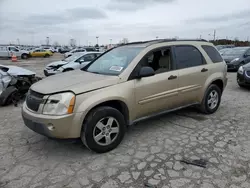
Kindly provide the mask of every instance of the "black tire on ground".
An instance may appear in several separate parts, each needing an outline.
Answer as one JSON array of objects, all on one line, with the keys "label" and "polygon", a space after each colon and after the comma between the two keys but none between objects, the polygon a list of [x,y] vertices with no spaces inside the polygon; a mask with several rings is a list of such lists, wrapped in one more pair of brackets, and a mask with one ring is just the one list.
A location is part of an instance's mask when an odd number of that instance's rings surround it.
[{"label": "black tire on ground", "polygon": [[[216,85],[215,84],[211,84],[207,89],[205,93],[204,97],[199,109],[200,109],[201,112],[207,114],[211,114],[217,111],[217,110],[220,105],[222,92],[220,88]],[[217,95],[218,96],[216,105],[212,108],[211,107],[210,105],[209,107],[209,100],[211,99],[211,95],[216,93]]]},{"label": "black tire on ground", "polygon": [[21,57],[23,59],[27,59],[28,58],[28,54],[22,54]]},{"label": "black tire on ground", "polygon": [[46,58],[50,56],[49,54],[45,54],[44,57]]},{"label": "black tire on ground", "polygon": [[[81,139],[85,146],[91,150],[98,153],[104,153],[112,150],[118,146],[121,142],[125,134],[126,130],[126,125],[124,117],[121,113],[121,112],[114,108],[106,106],[102,106],[104,107],[99,107],[92,110],[87,116],[84,122],[83,122],[81,134]],[[110,130],[110,134],[109,138],[112,140],[110,144],[106,145],[102,145],[98,143],[95,141],[94,134],[98,135],[102,133],[105,135],[100,139],[99,143],[104,138],[103,142],[107,143],[107,139],[104,132],[109,128]],[[111,126],[107,127],[109,124],[107,120],[106,126],[106,130],[99,131],[102,129],[97,128],[97,123],[100,121],[107,119],[109,120],[109,118],[113,118],[115,120],[111,121],[116,123],[111,123]],[[120,124],[115,128],[117,128],[118,132],[113,138],[110,136],[114,134],[111,131],[111,127],[116,124]],[[100,132],[95,132],[98,131]]]},{"label": "black tire on ground", "polygon": [[246,88],[246,86],[242,84],[238,83],[238,85],[242,88]]}]

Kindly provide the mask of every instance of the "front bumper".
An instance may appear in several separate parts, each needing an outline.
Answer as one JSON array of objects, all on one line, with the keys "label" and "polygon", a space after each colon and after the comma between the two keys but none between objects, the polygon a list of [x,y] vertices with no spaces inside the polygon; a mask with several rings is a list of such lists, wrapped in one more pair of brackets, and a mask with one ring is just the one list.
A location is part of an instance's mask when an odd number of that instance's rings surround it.
[{"label": "front bumper", "polygon": [[241,74],[237,73],[237,80],[238,84],[246,86],[250,86],[250,77],[247,76],[245,72],[245,70],[243,74]]},{"label": "front bumper", "polygon": [[58,73],[60,73],[60,71],[51,70],[45,69],[44,70],[44,74],[46,77],[54,75]]},{"label": "front bumper", "polygon": [[83,120],[82,115],[81,113],[75,113],[67,115],[57,116],[38,114],[39,113],[31,112],[27,107],[25,102],[22,109],[22,115],[24,122],[27,127],[35,132],[48,137],[55,138],[64,139],[75,138],[79,138],[80,136],[81,129]]}]

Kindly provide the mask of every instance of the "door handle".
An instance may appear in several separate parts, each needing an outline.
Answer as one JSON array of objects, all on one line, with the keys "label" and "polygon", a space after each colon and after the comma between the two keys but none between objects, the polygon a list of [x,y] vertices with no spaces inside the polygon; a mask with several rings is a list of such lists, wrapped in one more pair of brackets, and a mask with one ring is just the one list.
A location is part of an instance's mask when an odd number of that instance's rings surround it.
[{"label": "door handle", "polygon": [[205,68],[204,68],[200,71],[203,72],[207,72],[209,70]]},{"label": "door handle", "polygon": [[177,78],[177,76],[171,75],[172,76],[168,77],[168,80],[172,80]]}]

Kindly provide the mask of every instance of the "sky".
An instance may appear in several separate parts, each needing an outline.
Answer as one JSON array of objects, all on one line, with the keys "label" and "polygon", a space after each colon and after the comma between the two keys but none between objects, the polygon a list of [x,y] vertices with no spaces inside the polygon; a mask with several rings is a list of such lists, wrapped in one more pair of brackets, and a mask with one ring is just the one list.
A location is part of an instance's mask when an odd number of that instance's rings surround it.
[{"label": "sky", "polygon": [[57,42],[62,45],[67,45],[72,38],[76,40],[77,45],[96,44],[98,36],[98,44],[116,43],[126,37],[130,42],[134,41],[151,40],[157,38],[171,38],[175,37],[184,38],[196,38],[213,39],[213,33],[216,29],[216,38],[222,38],[235,39],[236,37],[242,40],[250,39],[250,0],[151,0],[66,0],[43,0],[39,1],[33,0],[0,0],[0,43],[17,43],[18,39],[20,44],[29,44],[36,45],[45,44],[47,36],[51,45]]}]

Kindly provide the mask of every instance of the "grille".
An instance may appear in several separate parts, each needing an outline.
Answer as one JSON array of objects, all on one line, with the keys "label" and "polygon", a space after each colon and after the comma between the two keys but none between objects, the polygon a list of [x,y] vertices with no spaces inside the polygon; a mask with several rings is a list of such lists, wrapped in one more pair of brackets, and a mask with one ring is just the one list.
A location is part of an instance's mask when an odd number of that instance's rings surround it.
[{"label": "grille", "polygon": [[43,102],[43,99],[44,95],[31,90],[30,89],[27,95],[26,100],[27,107],[33,111],[37,112],[41,103]]}]

